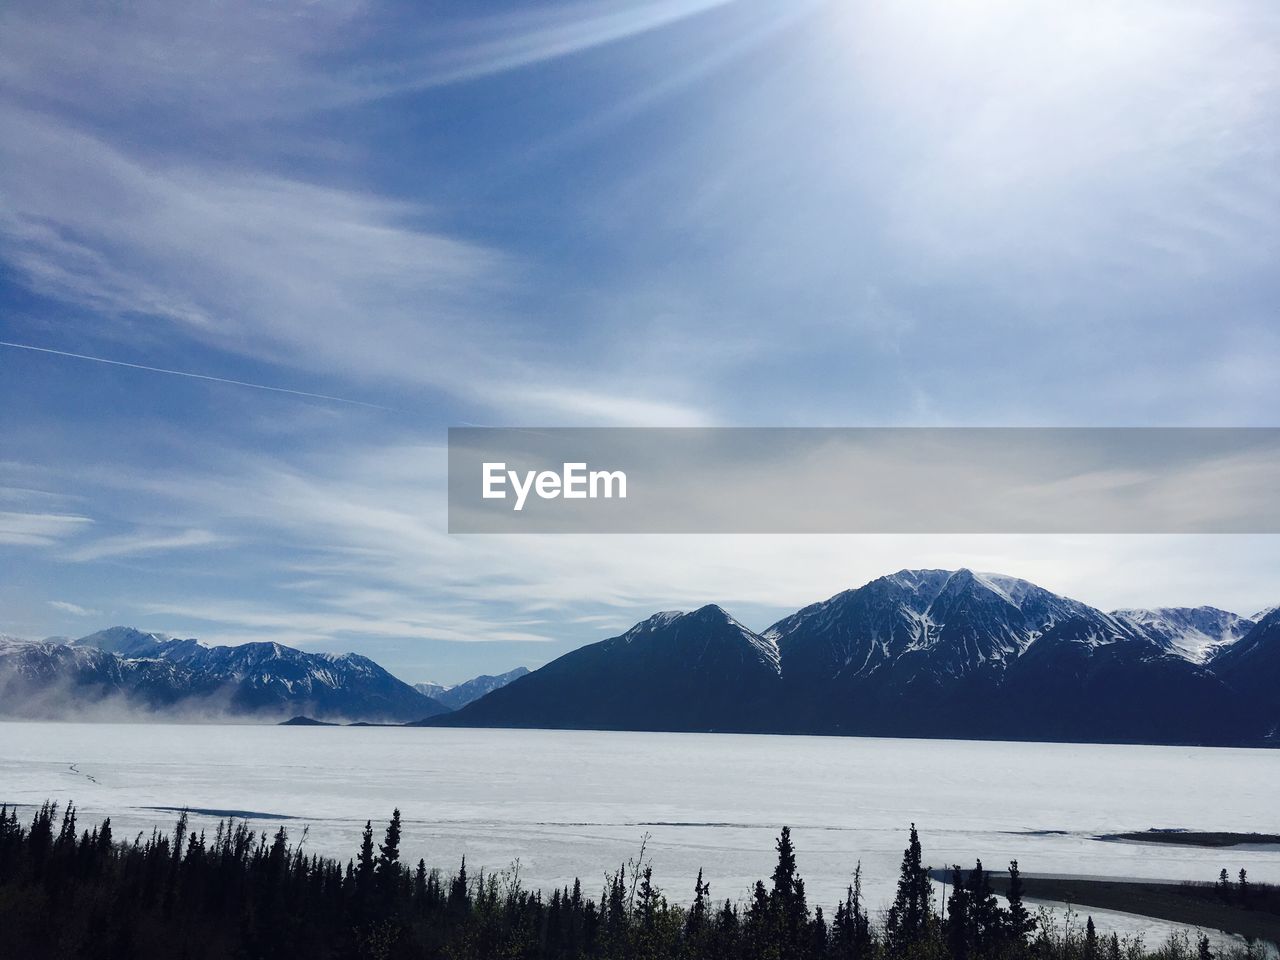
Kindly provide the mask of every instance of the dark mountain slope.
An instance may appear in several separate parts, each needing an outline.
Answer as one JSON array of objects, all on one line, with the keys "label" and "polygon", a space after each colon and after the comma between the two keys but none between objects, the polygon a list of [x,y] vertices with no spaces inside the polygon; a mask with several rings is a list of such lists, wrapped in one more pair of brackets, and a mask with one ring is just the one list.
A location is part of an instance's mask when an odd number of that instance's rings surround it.
[{"label": "dark mountain slope", "polygon": [[709,605],[691,613],[660,613],[640,623],[623,634],[571,652],[434,723],[452,725],[692,731],[711,730],[765,730],[771,727],[779,679],[776,647],[745,628],[717,606]]},{"label": "dark mountain slope", "polygon": [[1061,623],[1035,642],[1024,655],[1011,665],[1002,687],[997,711],[1003,728],[1019,739],[1160,743],[1225,744],[1257,741],[1257,714],[1209,670],[1173,653],[1132,625],[1117,618],[1108,623],[1082,618]]},{"label": "dark mountain slope", "polygon": [[1245,637],[1217,654],[1210,664],[1215,673],[1238,694],[1247,701],[1256,704],[1266,727],[1266,735],[1271,743],[1280,742],[1280,608],[1272,608]]}]

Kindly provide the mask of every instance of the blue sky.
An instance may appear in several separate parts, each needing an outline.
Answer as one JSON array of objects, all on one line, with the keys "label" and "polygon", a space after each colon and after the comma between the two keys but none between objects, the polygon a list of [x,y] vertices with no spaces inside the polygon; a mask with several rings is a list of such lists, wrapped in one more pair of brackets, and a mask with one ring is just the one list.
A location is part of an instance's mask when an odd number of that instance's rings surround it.
[{"label": "blue sky", "polygon": [[116,622],[225,642],[272,638],[318,650],[360,649],[408,679],[453,679],[545,660],[659,609],[720,601],[750,625],[900,566],[972,566],[1021,575],[1102,606],[1213,602],[1245,613],[1280,601],[1276,538],[449,537],[444,531],[443,444],[447,425],[1274,425],[1279,402],[1280,14],[1269,3],[727,2],[403,5],[354,2],[128,6],[10,2],[0,13],[0,340],[356,401],[322,400],[0,346],[0,633],[77,635]]}]

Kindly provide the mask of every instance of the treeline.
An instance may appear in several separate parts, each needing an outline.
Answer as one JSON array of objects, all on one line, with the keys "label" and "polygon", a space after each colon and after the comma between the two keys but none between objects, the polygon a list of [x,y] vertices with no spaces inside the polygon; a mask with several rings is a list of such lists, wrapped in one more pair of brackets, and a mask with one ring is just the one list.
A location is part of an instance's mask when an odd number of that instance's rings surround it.
[{"label": "treeline", "polygon": [[1237,875],[1237,879],[1233,881],[1226,868],[1222,868],[1213,889],[1215,894],[1223,903],[1249,910],[1259,910],[1280,914],[1280,886],[1254,883],[1250,880],[1246,869],[1241,868]]},{"label": "treeline", "polygon": [[1034,960],[1208,960],[1209,943],[1176,938],[1150,954],[1139,942],[1097,937],[1091,925],[1064,928],[1031,916],[1022,903],[1015,861],[1005,904],[997,900],[981,864],[962,875],[957,866],[944,910],[937,903],[913,825],[894,901],[882,920],[873,921],[862,898],[860,869],[833,913],[809,906],[788,828],[777,838],[777,863],[768,882],[758,881],[748,902],[716,901],[700,872],[688,907],[669,902],[643,856],[612,874],[595,897],[585,893],[580,882],[548,894],[523,887],[517,870],[469,875],[465,860],[453,875],[400,860],[401,821],[396,810],[377,844],[371,823],[366,825],[357,857],[345,863],[308,853],[281,828],[272,836],[251,831],[244,822],[221,821],[212,835],[192,830],[184,813],[172,833],[117,841],[108,819],[90,830],[78,827],[75,808],[44,804],[25,825],[14,811],[0,807],[0,957],[21,960],[64,958],[91,960],[209,960],[446,958],[453,960],[504,958],[650,958],[654,960]]}]

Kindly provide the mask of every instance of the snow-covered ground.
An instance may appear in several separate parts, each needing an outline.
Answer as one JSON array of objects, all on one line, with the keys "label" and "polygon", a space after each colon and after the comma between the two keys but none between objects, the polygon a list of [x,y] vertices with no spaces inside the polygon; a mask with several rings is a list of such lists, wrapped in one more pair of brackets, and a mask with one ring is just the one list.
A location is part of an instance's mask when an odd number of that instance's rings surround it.
[{"label": "snow-covered ground", "polygon": [[[345,858],[354,854],[365,819],[385,820],[396,805],[405,816],[404,854],[451,870],[465,853],[469,868],[504,869],[518,858],[523,881],[540,887],[568,883],[576,873],[593,890],[618,863],[636,855],[645,834],[657,881],[672,899],[685,899],[702,867],[716,897],[744,897],[755,878],[768,878],[777,828],[791,825],[810,900],[831,908],[861,859],[869,903],[876,908],[890,901],[909,823],[918,824],[928,864],[970,866],[977,857],[996,870],[1015,857],[1025,872],[1212,881],[1223,866],[1265,882],[1280,882],[1280,849],[1213,849],[1100,841],[1097,836],[1157,827],[1280,833],[1274,795],[1280,780],[1280,751],[1160,747],[714,735],[441,729],[0,723],[0,802],[76,801],[83,824],[110,814],[118,838],[170,827],[178,809],[248,812],[262,830],[283,824],[312,849]],[[1164,936],[1169,925],[1093,911],[1100,930],[1142,931],[1149,942]],[[213,824],[218,812],[192,816],[197,827]]]}]

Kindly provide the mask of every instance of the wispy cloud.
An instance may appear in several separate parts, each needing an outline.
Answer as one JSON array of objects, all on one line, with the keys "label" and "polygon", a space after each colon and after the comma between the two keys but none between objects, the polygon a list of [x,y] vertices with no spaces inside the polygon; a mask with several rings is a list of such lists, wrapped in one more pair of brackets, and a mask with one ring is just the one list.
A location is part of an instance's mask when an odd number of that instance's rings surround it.
[{"label": "wispy cloud", "polygon": [[0,512],[0,544],[20,546],[48,546],[77,535],[93,523],[92,518],[70,514],[4,512]]},{"label": "wispy cloud", "polygon": [[79,617],[100,616],[100,611],[86,608],[77,604],[66,601],[58,600],[50,600],[46,603],[54,609]]},{"label": "wispy cloud", "polygon": [[[354,105],[407,92],[471,81],[552,61],[655,31],[730,4],[733,0],[587,0],[544,4],[523,11],[483,13],[423,9],[421,17],[409,18],[376,2],[353,1],[323,6],[291,1],[268,8],[237,1],[221,8],[217,14],[160,3],[142,3],[121,11],[60,11],[57,17],[36,7],[9,7],[4,18],[3,76],[14,90],[78,107],[91,98],[100,98],[114,113],[145,99],[153,109],[186,111],[195,102],[220,119],[290,115]],[[391,22],[395,32],[378,34]]]},{"label": "wispy cloud", "polygon": [[202,529],[189,529],[174,533],[140,532],[100,538],[68,551],[65,555],[68,560],[79,563],[166,552],[188,548],[224,546],[231,542],[229,538]]}]

